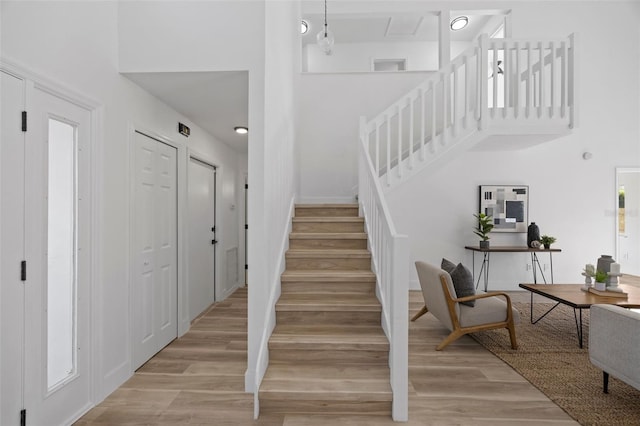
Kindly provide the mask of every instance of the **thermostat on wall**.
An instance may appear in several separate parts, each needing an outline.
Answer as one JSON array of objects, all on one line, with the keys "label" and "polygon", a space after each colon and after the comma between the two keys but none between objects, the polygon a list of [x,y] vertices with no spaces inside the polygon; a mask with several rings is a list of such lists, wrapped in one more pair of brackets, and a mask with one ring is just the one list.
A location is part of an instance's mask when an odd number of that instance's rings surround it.
[{"label": "thermostat on wall", "polygon": [[190,133],[190,128],[182,123],[179,122],[178,125],[178,129],[179,133],[186,137],[189,137]]}]

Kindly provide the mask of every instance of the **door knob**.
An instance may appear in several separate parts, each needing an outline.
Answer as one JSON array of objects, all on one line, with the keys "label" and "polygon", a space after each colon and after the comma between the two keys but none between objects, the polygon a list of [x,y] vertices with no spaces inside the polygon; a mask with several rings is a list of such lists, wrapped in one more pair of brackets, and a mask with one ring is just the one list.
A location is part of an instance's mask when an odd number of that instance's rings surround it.
[{"label": "door knob", "polygon": [[212,242],[210,243],[214,245],[218,243],[218,241],[214,239],[215,240],[210,241]]}]

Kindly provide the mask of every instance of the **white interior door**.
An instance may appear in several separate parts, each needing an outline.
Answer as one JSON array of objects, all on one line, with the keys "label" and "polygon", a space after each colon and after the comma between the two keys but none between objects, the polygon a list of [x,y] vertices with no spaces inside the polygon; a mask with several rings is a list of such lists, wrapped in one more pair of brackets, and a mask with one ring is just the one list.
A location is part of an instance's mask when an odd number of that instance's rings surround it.
[{"label": "white interior door", "polygon": [[189,273],[188,287],[189,301],[189,317],[192,321],[215,301],[215,250],[216,244],[215,233],[216,169],[212,166],[190,157],[188,174],[189,200]]},{"label": "white interior door", "polygon": [[0,72],[0,127],[1,131],[0,162],[0,298],[0,425],[19,425],[20,412],[23,408],[24,302],[24,284],[21,280],[21,262],[25,259],[24,246],[24,218],[25,134],[22,130],[21,114],[24,109],[25,81],[4,72]]},{"label": "white interior door", "polygon": [[177,337],[177,154],[177,150],[173,147],[136,131],[134,145],[134,171],[135,175],[132,224],[134,260],[133,282],[133,366],[135,370],[170,342]]},{"label": "white interior door", "polygon": [[[91,405],[89,332],[90,278],[90,262],[89,258],[90,226],[89,162],[91,114],[89,110],[54,95],[34,84],[13,76],[3,71],[1,77],[1,118],[2,140],[0,156],[0,187],[2,200],[0,211],[0,249],[2,261],[0,295],[0,370],[1,377],[0,396],[0,425],[35,424],[68,424],[84,412]],[[28,123],[23,120],[22,112],[27,110],[25,99],[27,91],[30,99]]]}]

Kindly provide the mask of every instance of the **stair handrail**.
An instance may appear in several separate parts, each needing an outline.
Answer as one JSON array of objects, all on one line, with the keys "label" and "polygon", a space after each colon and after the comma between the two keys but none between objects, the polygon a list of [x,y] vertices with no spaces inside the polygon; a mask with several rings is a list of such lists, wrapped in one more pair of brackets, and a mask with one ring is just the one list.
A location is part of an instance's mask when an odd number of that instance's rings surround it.
[{"label": "stair handrail", "polygon": [[568,129],[574,128],[577,120],[577,108],[575,84],[575,35],[554,39],[491,39],[485,33],[461,54],[400,98],[376,116],[362,125],[368,155],[378,176],[382,177],[387,187],[406,178],[412,171],[416,162],[424,164],[425,160],[447,150],[454,143],[475,131],[484,131],[496,120],[552,120],[566,125]]},{"label": "stair handrail", "polygon": [[393,395],[392,416],[395,421],[408,421],[408,318],[409,246],[407,236],[397,233],[377,175],[367,154],[362,131],[366,121],[366,117],[361,117],[361,136],[359,146],[359,176],[358,199],[367,230],[368,242],[372,257],[372,269],[376,276],[376,292],[382,307],[382,326],[390,344],[389,362],[391,387]]}]

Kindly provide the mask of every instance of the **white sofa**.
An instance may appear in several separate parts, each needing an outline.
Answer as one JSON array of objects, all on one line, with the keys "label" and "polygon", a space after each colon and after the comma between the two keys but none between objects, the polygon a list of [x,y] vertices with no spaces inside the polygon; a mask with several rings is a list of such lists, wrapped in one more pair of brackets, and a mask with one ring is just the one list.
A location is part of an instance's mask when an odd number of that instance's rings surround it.
[{"label": "white sofa", "polygon": [[592,305],[590,311],[589,348],[590,360],[594,365],[603,370],[603,391],[608,394],[608,378],[610,374],[640,390],[640,312],[612,305]]}]

